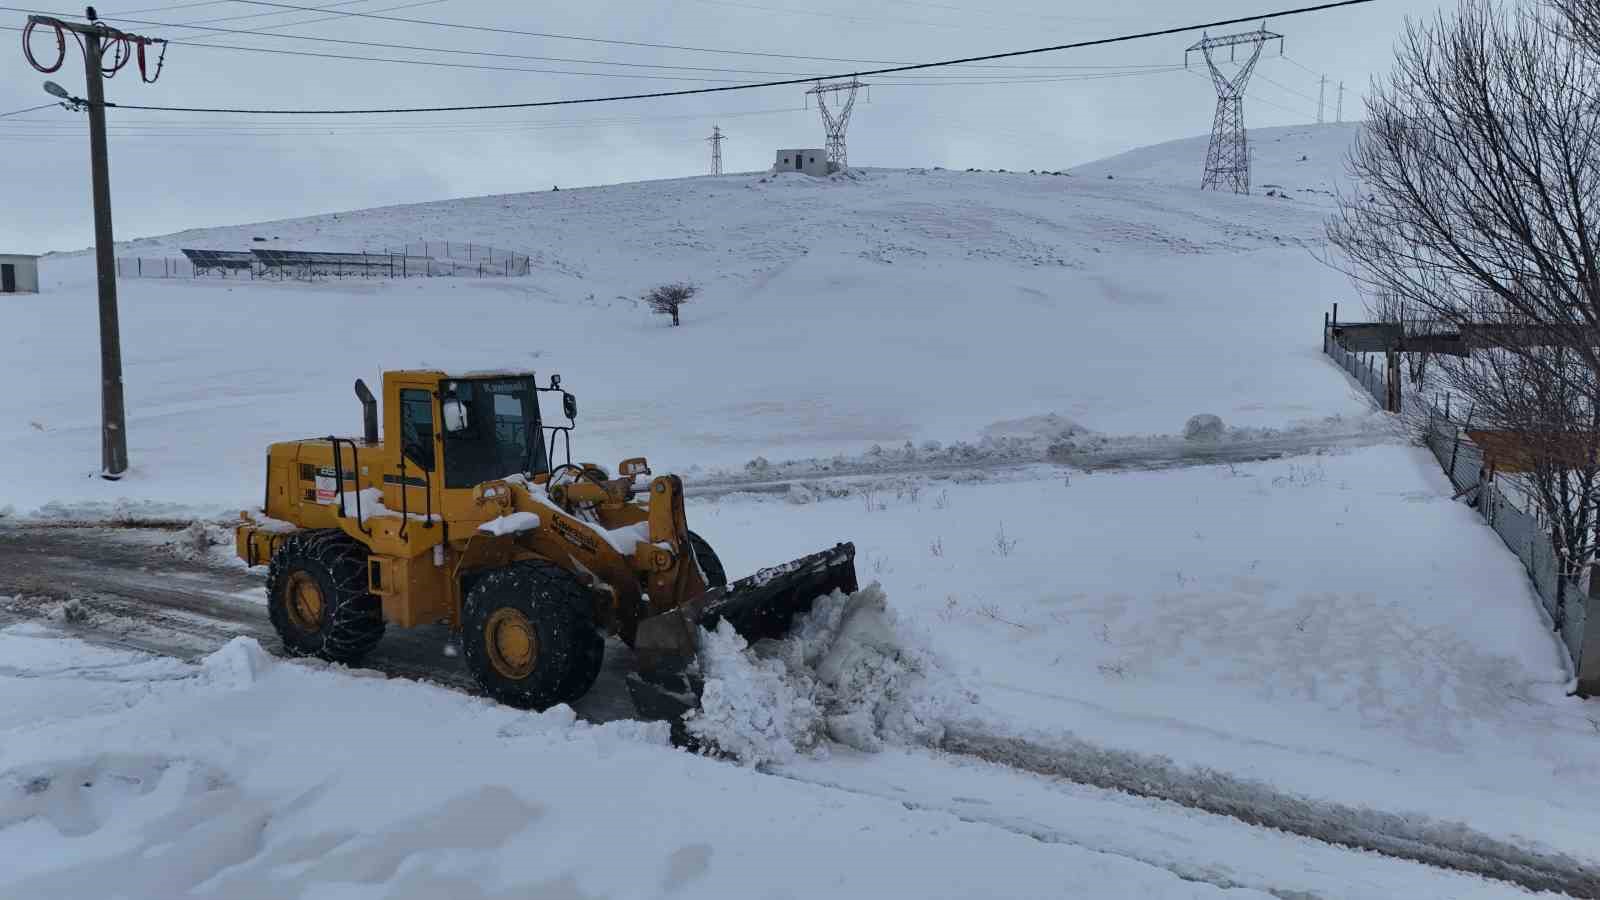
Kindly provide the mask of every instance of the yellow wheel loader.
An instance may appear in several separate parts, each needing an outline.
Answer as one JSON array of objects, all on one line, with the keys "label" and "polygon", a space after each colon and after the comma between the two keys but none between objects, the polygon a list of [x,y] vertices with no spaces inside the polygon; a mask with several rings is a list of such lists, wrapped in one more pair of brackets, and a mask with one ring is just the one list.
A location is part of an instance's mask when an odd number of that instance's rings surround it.
[{"label": "yellow wheel loader", "polygon": [[[687,527],[681,481],[674,475],[653,476],[644,458],[623,460],[615,477],[593,463],[573,464],[570,447],[578,406],[554,374],[542,388],[531,373],[449,374],[436,371],[397,371],[384,374],[382,440],[377,399],[360,379],[354,383],[365,421],[362,438],[327,437],[272,444],[267,450],[263,510],[243,512],[236,533],[237,554],[250,565],[268,565],[269,615],[288,652],[353,664],[376,645],[388,624],[404,628],[444,622],[457,635],[465,663],[484,693],[512,706],[538,709],[576,700],[590,690],[600,671],[607,633],[633,647],[637,664],[627,683],[640,716],[677,722],[697,704],[702,685],[696,660],[696,630],[726,620],[749,641],[782,636],[819,595],[857,590],[853,545],[845,543],[730,584],[711,545]],[[543,396],[559,400],[565,424],[547,425],[540,414]],[[558,440],[565,462],[553,462]]]}]

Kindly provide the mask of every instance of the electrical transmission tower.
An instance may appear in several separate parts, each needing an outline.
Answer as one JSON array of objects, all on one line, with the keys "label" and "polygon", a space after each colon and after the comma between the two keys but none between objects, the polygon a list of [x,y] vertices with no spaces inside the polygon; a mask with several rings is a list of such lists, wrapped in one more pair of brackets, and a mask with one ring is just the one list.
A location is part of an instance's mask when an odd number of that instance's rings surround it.
[{"label": "electrical transmission tower", "polygon": [[722,143],[727,137],[720,132],[720,127],[714,125],[713,134],[707,140],[712,146],[711,167],[711,175],[723,175],[722,148]]},{"label": "electrical transmission tower", "polygon": [[[818,81],[815,86],[806,92],[807,96],[815,94],[827,137],[826,151],[828,162],[841,170],[848,167],[845,135],[859,88],[866,85],[853,78],[848,81],[835,82],[827,84]],[[846,94],[842,104],[835,98],[836,110],[830,110],[827,99],[828,94]]]},{"label": "electrical transmission tower", "polygon": [[[1264,25],[1256,30],[1213,38],[1206,36],[1185,51],[1186,67],[1189,53],[1200,50],[1206,59],[1218,96],[1201,189],[1230,189],[1236,193],[1248,194],[1250,189],[1249,151],[1242,107],[1245,89],[1265,43],[1273,39],[1279,40],[1281,52],[1283,36],[1266,30]],[[1237,47],[1250,44],[1249,58],[1230,79],[1219,69],[1213,51],[1224,48],[1229,49],[1229,61],[1236,61]]]},{"label": "electrical transmission tower", "polygon": [[1343,98],[1345,91],[1344,83],[1341,81],[1338,86],[1338,90],[1336,110],[1336,122],[1342,123],[1342,110]]},{"label": "electrical transmission tower", "polygon": [[1319,89],[1318,106],[1317,123],[1322,125],[1325,121],[1325,117],[1324,113],[1326,88],[1328,79],[1326,75],[1321,75],[1319,82]]}]

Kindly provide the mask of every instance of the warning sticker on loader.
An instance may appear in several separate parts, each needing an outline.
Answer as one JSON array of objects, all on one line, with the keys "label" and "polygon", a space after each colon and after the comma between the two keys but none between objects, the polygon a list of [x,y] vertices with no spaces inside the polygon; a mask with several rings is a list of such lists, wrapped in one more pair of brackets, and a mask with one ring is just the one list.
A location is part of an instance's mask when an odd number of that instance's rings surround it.
[{"label": "warning sticker on loader", "polygon": [[331,466],[325,466],[318,469],[315,479],[315,497],[318,504],[330,505],[336,503],[338,498],[338,481],[335,468]]}]

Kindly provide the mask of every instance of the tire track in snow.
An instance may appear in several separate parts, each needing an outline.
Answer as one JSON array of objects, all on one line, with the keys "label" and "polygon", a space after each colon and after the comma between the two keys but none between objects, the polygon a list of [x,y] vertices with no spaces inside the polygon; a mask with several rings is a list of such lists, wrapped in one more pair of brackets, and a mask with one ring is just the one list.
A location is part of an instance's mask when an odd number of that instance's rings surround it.
[{"label": "tire track in snow", "polygon": [[717,472],[685,481],[685,493],[690,498],[713,498],[735,493],[786,494],[792,487],[819,486],[826,495],[829,485],[846,494],[856,481],[870,487],[880,478],[907,477],[946,479],[968,474],[987,473],[1019,480],[1054,478],[1062,468],[1093,472],[1141,471],[1254,462],[1397,442],[1401,438],[1385,429],[1357,427],[1343,430],[1283,434],[1218,441],[1190,441],[1174,436],[1092,442],[1086,446],[1051,449],[1043,445],[1022,449],[1010,448],[989,453],[976,449],[972,458],[909,459],[862,456],[841,459],[792,461],[768,466],[781,474],[753,474]]},{"label": "tire track in snow", "polygon": [[1551,891],[1581,898],[1600,898],[1600,871],[1564,854],[1525,848],[1478,832],[1464,824],[1366,809],[1286,793],[1266,784],[1215,771],[1180,769],[1165,758],[1101,747],[1076,739],[1057,747],[1021,738],[998,736],[960,725],[948,729],[940,749],[1024,771],[1086,785],[1164,801],[1317,840],[1513,884],[1534,891]]},{"label": "tire track in snow", "polygon": [[1223,890],[1254,890],[1285,900],[1318,900],[1319,895],[1236,881],[1214,873],[1209,875],[1181,865],[1125,850],[1115,850],[1092,845],[1075,839],[1058,830],[1014,817],[983,816],[961,811],[957,807],[911,800],[888,793],[881,793],[780,770],[765,770],[766,774],[803,784],[860,796],[890,801],[910,811],[947,815],[962,822],[1001,830],[1043,843],[1074,847],[1086,851],[1120,858],[1169,872],[1182,881],[1213,886]]}]

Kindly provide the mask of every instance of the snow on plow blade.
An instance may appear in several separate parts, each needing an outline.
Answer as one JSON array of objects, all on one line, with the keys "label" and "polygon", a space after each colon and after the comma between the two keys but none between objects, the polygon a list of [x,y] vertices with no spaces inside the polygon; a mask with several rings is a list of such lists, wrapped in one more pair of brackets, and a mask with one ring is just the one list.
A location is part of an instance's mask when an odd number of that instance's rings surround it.
[{"label": "snow on plow blade", "polygon": [[636,669],[626,680],[639,718],[672,721],[674,742],[686,743],[682,720],[685,714],[698,707],[704,680],[696,661],[698,628],[714,629],[724,619],[748,642],[785,637],[796,617],[810,611],[816,599],[837,590],[849,594],[858,590],[853,543],[840,543],[833,548],[758,572],[721,588],[716,588],[677,609],[640,621],[635,639]]}]

